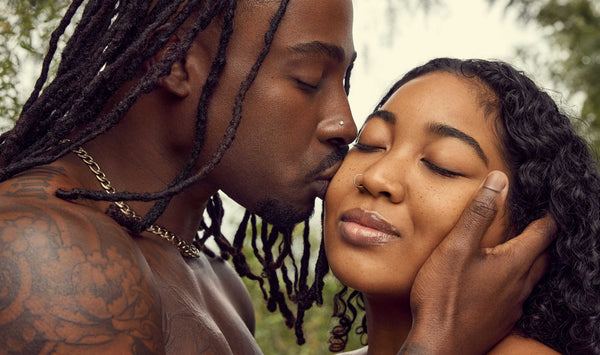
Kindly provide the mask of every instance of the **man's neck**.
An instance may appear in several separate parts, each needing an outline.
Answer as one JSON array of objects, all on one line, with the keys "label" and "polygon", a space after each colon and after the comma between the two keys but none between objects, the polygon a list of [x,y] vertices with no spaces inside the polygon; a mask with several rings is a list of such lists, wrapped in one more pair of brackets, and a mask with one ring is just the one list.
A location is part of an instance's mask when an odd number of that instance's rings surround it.
[{"label": "man's neck", "polygon": [[[182,157],[175,157],[165,149],[161,149],[158,142],[154,147],[148,147],[148,140],[132,137],[128,139],[123,139],[122,132],[116,130],[85,144],[84,148],[99,166],[117,192],[132,192],[143,193],[160,191],[168,187],[182,168]],[[172,232],[187,243],[191,243],[195,236],[208,200],[216,190],[205,183],[200,182],[173,197],[164,213],[160,216],[156,223]],[[80,178],[82,184],[81,188],[98,191],[101,187],[94,174],[85,163],[73,154],[65,158],[69,165]],[[140,216],[144,216],[155,203],[149,202],[128,201],[128,205]],[[107,203],[99,203],[98,208],[106,211]]]}]

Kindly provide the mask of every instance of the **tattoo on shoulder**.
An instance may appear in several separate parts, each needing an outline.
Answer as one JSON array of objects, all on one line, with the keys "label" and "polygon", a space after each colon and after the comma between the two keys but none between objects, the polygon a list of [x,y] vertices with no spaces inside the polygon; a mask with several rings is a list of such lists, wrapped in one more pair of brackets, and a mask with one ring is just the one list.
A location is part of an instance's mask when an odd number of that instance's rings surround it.
[{"label": "tattoo on shoulder", "polygon": [[64,168],[52,166],[41,166],[30,170],[25,174],[18,175],[13,179],[7,182],[10,185],[2,195],[6,197],[29,197],[38,198],[44,200],[48,199],[48,188],[57,177],[66,177]]},{"label": "tattoo on shoulder", "polygon": [[156,312],[156,300],[150,290],[147,277],[118,243],[109,245],[100,238],[100,233],[110,233],[109,229],[89,222],[77,231],[86,233],[87,238],[77,238],[61,218],[54,218],[51,212],[31,211],[16,213],[13,219],[5,218],[0,221],[0,349],[2,354],[23,353],[113,352],[142,353],[161,353],[160,345],[162,341],[160,312]]}]

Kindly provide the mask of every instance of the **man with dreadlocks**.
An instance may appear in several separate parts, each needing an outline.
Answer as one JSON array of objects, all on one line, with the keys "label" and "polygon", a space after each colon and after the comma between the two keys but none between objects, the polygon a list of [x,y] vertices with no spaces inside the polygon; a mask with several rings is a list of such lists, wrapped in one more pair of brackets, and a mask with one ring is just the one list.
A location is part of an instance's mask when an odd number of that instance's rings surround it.
[{"label": "man with dreadlocks", "polygon": [[[347,100],[349,74],[355,55],[352,39],[352,5],[350,0],[87,0],[74,0],[53,35],[40,77],[14,128],[0,137],[0,353],[88,353],[253,354],[261,352],[253,338],[254,318],[252,306],[241,280],[223,259],[231,257],[239,274],[258,280],[263,288],[269,310],[279,309],[302,343],[302,322],[305,310],[322,301],[321,290],[328,265],[322,252],[318,257],[315,281],[307,286],[308,248],[301,260],[300,276],[290,280],[283,271],[285,291],[298,306],[296,315],[289,310],[276,271],[285,269],[284,259],[290,255],[292,225],[310,217],[316,197],[322,197],[356,133]],[[433,254],[428,267],[435,271],[418,275],[437,289],[422,289],[413,304],[416,322],[404,352],[480,352],[502,337],[520,315],[515,299],[522,301],[542,274],[544,258],[537,256],[551,240],[552,221],[526,234],[527,240],[537,242],[536,249],[514,243],[486,255],[465,245],[481,236],[495,213],[496,194],[484,188],[440,250]],[[216,191],[221,190],[275,227],[258,226],[254,214],[247,213],[233,241],[226,240],[219,231],[224,212]],[[55,77],[46,82],[59,39],[81,6],[81,17],[63,51]],[[259,273],[251,272],[241,251],[246,229],[252,230],[251,245],[265,269]],[[490,289],[473,291],[471,284],[484,274]],[[487,309],[484,318],[472,319],[462,316],[477,307]],[[219,257],[203,245],[211,235],[221,250]],[[210,217],[210,225],[202,220],[205,209]],[[481,295],[479,300],[466,299],[471,294]],[[479,342],[457,342],[462,337]],[[464,267],[455,270],[457,258]]]}]

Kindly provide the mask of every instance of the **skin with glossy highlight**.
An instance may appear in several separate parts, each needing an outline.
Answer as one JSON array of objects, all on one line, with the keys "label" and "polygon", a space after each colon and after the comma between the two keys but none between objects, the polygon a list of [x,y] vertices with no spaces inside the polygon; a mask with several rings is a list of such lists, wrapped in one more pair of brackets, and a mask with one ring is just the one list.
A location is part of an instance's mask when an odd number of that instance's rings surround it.
[{"label": "skin with glossy highlight", "polygon": [[[418,271],[443,238],[456,224],[463,210],[488,174],[495,170],[510,176],[510,172],[503,160],[500,141],[494,125],[495,113],[486,112],[479,99],[481,83],[444,72],[434,72],[414,79],[399,88],[381,108],[368,117],[355,144],[331,184],[326,200],[325,242],[328,259],[333,272],[345,285],[362,292],[365,301],[369,342],[368,354],[386,354],[398,351],[409,333],[413,322],[410,305],[411,289]],[[481,242],[481,248],[492,247],[502,242],[508,234],[508,214],[500,210]],[[368,353],[366,348],[357,353]]]},{"label": "skin with glossy highlight", "polygon": [[[493,130],[493,120],[484,118],[484,110],[473,97],[474,85],[451,74],[434,73],[414,80],[400,88],[382,108],[369,116],[356,143],[333,180],[327,196],[326,211],[326,242],[328,258],[335,274],[343,282],[366,293],[378,294],[377,288],[396,287],[387,292],[407,294],[418,269],[441,240],[452,228],[473,194],[490,171],[498,170],[509,173],[501,157],[500,144]],[[400,275],[394,273],[400,265],[402,270]],[[356,175],[355,183],[365,188],[357,188],[352,182]],[[364,280],[356,277],[356,273],[366,276]]]}]

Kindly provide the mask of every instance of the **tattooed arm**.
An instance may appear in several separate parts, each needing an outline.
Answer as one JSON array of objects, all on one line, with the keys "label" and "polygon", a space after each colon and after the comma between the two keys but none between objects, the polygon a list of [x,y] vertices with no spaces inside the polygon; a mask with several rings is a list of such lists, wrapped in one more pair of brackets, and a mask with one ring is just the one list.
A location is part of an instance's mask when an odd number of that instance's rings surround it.
[{"label": "tattooed arm", "polygon": [[28,180],[5,182],[0,189],[0,345],[1,353],[133,353],[164,353],[160,309],[150,280],[149,271],[130,237],[107,216],[87,208],[59,200],[44,193],[43,185],[31,183],[31,175]]}]

